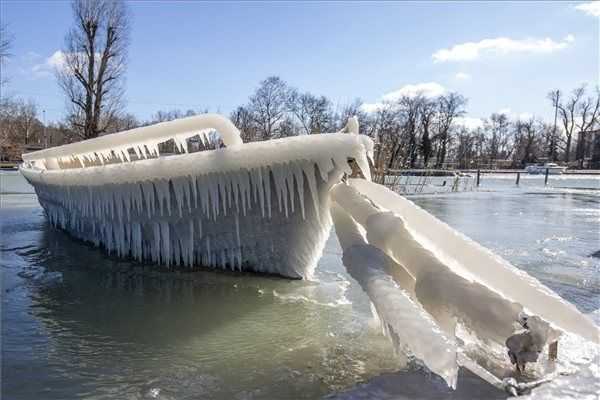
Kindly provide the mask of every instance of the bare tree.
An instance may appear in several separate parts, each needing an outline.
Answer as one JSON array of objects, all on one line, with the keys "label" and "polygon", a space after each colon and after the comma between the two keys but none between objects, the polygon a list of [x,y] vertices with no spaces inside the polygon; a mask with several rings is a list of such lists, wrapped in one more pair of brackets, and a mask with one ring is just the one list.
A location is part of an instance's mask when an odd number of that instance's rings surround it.
[{"label": "bare tree", "polygon": [[278,137],[285,137],[296,136],[300,133],[300,128],[297,123],[291,115],[286,115],[280,123],[278,127]]},{"label": "bare tree", "polygon": [[142,125],[137,118],[132,114],[128,113],[123,115],[114,117],[111,122],[109,129],[108,127],[110,133],[119,132],[136,128]]},{"label": "bare tree", "polygon": [[178,119],[183,117],[184,115],[182,111],[177,109],[173,109],[168,111],[162,110],[157,111],[152,115],[150,123],[152,124],[157,123]]},{"label": "bare tree", "polygon": [[37,106],[32,100],[26,101],[18,101],[18,118],[17,122],[18,126],[20,132],[23,137],[24,144],[26,145],[30,144],[31,139],[34,133],[33,131],[37,121]]},{"label": "bare tree", "polygon": [[376,181],[382,182],[387,170],[394,167],[397,163],[397,161],[404,148],[402,138],[400,134],[401,128],[399,118],[398,108],[392,103],[381,105],[368,119],[369,130],[373,132],[376,143],[374,159],[375,175]]},{"label": "bare tree", "polygon": [[467,101],[463,96],[454,92],[439,97],[438,102],[438,131],[436,137],[438,144],[438,148],[436,160],[436,167],[441,168],[445,162],[447,151],[451,137],[450,136],[452,128],[456,118],[464,114]]},{"label": "bare tree", "polygon": [[398,101],[399,110],[403,121],[402,126],[402,135],[406,138],[407,144],[407,151],[404,158],[404,165],[408,165],[410,168],[414,168],[418,155],[419,146],[418,143],[418,139],[421,109],[425,99],[421,94],[416,96],[402,96]]},{"label": "bare tree", "polygon": [[18,105],[14,102],[7,99],[2,99],[0,105],[0,160],[8,160],[18,153],[16,146],[18,135],[17,120],[16,116],[18,115]]},{"label": "bare tree", "polygon": [[579,165],[582,169],[584,160],[589,146],[587,134],[598,124],[600,115],[600,91],[596,87],[595,97],[588,97],[580,102],[578,109],[578,122],[575,123],[578,130],[578,134],[576,152],[576,159],[579,160]]},{"label": "bare tree", "polygon": [[11,46],[12,38],[5,24],[1,24],[0,27],[0,89],[7,83],[7,79],[4,73],[4,65],[6,61],[10,56],[10,50]]},{"label": "bare tree", "polygon": [[548,143],[548,156],[552,161],[556,161],[558,158],[558,150],[559,134],[557,130],[558,110],[560,102],[561,93],[559,89],[549,92],[547,97],[552,103],[554,110],[554,118],[553,129],[550,136],[547,141]]},{"label": "bare tree", "polygon": [[93,138],[105,132],[121,108],[123,95],[123,87],[129,38],[129,15],[123,0],[75,0],[72,5],[75,23],[66,36],[66,46],[63,52],[64,60],[64,67],[57,70],[57,76],[59,84],[66,94],[70,110],[68,119],[82,139]]},{"label": "bare tree", "polygon": [[459,168],[472,168],[471,162],[476,158],[476,138],[474,134],[468,129],[464,127],[460,127],[456,135],[457,139],[456,150],[456,157],[457,164]]},{"label": "bare tree", "polygon": [[515,142],[514,160],[521,168],[527,164],[536,162],[540,154],[540,138],[542,131],[543,125],[538,121],[533,118],[526,120],[517,120],[514,125],[515,127]]},{"label": "bare tree", "polygon": [[250,99],[249,108],[253,120],[256,125],[260,139],[265,140],[269,139],[275,136],[279,125],[284,119],[286,115],[286,106],[289,90],[286,83],[280,78],[275,76],[271,76],[262,81],[257,89]]},{"label": "bare tree", "polygon": [[239,106],[231,113],[230,117],[235,126],[240,130],[242,139],[245,142],[249,142],[259,140],[256,127],[250,111],[247,107],[243,106]]},{"label": "bare tree", "polygon": [[432,126],[435,120],[436,106],[434,101],[424,98],[422,103],[420,120],[422,133],[421,138],[420,150],[423,158],[423,166],[426,168],[433,152],[432,137]]},{"label": "bare tree", "polygon": [[305,134],[323,133],[329,131],[333,121],[330,101],[324,96],[318,97],[309,93],[300,93],[295,89],[291,89],[287,99],[287,106],[289,110],[296,118],[299,122]]},{"label": "bare tree", "polygon": [[6,25],[2,24],[0,27],[0,60],[3,61],[11,55],[9,51],[11,46],[11,38]]},{"label": "bare tree", "polygon": [[17,160],[24,151],[25,147],[36,142],[40,142],[40,134],[43,128],[42,124],[37,118],[37,104],[31,100],[27,101],[20,99],[3,99],[0,103],[0,152],[3,159]]},{"label": "bare tree", "polygon": [[484,121],[484,127],[487,138],[485,152],[489,162],[493,162],[496,160],[507,157],[510,123],[506,114],[497,113],[493,113],[489,118]]},{"label": "bare tree", "polygon": [[576,126],[576,117],[580,102],[585,92],[585,87],[582,86],[574,90],[570,98],[566,102],[560,101],[561,95],[560,89],[550,92],[548,96],[558,111],[558,115],[562,123],[565,136],[564,141],[564,161],[569,163],[573,136]]}]

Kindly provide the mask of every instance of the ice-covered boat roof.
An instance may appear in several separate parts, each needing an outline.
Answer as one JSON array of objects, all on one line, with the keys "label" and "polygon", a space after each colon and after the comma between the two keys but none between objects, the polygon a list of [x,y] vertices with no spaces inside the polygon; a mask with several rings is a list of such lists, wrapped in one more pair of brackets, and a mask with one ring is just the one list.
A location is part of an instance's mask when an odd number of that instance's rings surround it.
[{"label": "ice-covered boat roof", "polygon": [[232,146],[242,144],[239,131],[231,121],[219,114],[203,114],[205,115],[194,116],[133,129],[65,145],[24,154],[22,157],[24,161],[32,161],[52,158],[57,159],[78,156],[109,154],[112,150],[118,153],[131,148],[136,149],[147,146],[149,151],[159,143],[173,139],[180,145],[182,141],[192,136],[212,131],[218,131],[223,142],[227,146]]},{"label": "ice-covered boat roof", "polygon": [[162,157],[140,160],[130,163],[118,163],[82,168],[39,170],[27,168],[21,170],[27,177],[32,174],[39,175],[39,179],[49,184],[94,186],[110,183],[121,183],[142,181],[150,179],[167,179],[196,174],[227,173],[275,165],[284,166],[293,162],[305,160],[308,165],[317,165],[322,174],[333,169],[333,162],[341,166],[350,157],[354,158],[365,175],[370,174],[365,155],[373,144],[368,137],[339,133],[292,137],[259,142],[246,143],[241,146],[234,146],[208,151],[184,154],[174,157]]},{"label": "ice-covered boat roof", "polygon": [[[339,133],[290,137],[260,142],[243,143],[238,129],[226,118],[215,113],[197,116],[166,122],[30,153],[23,155],[24,165],[21,169],[25,175],[50,184],[95,186],[110,183],[122,183],[164,178],[168,179],[193,174],[225,173],[274,165],[281,165],[304,160],[311,165],[317,165],[323,175],[332,169],[332,163],[345,164],[348,158],[354,158],[365,175],[369,175],[369,168],[365,156],[372,154],[373,142],[367,137],[358,135],[358,121],[351,117],[343,131],[350,134]],[[187,139],[199,135],[203,140],[207,140],[207,134],[216,131],[227,148],[183,154],[174,157],[161,157],[157,145],[172,139],[182,154],[187,152]]]}]

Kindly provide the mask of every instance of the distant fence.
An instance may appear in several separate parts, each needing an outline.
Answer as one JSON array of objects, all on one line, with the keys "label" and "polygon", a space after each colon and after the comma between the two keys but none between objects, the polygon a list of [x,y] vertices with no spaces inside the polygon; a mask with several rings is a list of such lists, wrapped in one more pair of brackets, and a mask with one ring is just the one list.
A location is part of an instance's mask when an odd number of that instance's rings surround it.
[{"label": "distant fence", "polygon": [[473,176],[453,171],[429,170],[405,170],[401,171],[389,171],[390,173],[385,176],[382,183],[387,187],[396,192],[404,195],[427,194],[462,192],[466,192],[474,190],[475,186]]}]

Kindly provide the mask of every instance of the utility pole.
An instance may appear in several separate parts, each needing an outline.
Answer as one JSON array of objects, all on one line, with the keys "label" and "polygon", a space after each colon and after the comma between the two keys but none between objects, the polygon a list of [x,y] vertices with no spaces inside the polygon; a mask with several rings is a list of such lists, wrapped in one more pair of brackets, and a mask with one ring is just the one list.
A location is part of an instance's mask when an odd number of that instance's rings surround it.
[{"label": "utility pole", "polygon": [[554,105],[555,109],[554,123],[552,137],[550,141],[551,148],[550,151],[551,161],[555,161],[557,155],[556,154],[556,149],[557,143],[555,142],[556,140],[557,118],[558,107],[560,95],[560,91],[558,89],[556,92],[556,100]]},{"label": "utility pole", "polygon": [[44,148],[47,148],[48,146],[48,141],[46,129],[46,115],[45,117],[46,112],[44,108],[42,111],[43,115],[43,130],[44,144]]}]

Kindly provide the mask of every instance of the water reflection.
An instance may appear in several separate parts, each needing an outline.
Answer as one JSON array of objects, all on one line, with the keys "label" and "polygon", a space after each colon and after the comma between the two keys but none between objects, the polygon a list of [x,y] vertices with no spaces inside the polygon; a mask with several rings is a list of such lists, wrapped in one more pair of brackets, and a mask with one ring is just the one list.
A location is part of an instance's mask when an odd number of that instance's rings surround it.
[{"label": "water reflection", "polygon": [[[379,373],[397,369],[398,365],[386,342],[364,317],[358,318],[348,303],[336,307],[338,292],[327,293],[322,287],[340,287],[336,272],[324,267],[331,279],[322,283],[294,281],[250,274],[205,271],[190,273],[160,273],[155,268],[113,258],[42,223],[37,231],[30,231],[25,217],[14,230],[13,241],[3,241],[2,252],[9,255],[8,275],[15,273],[6,286],[9,303],[2,319],[11,326],[3,333],[11,339],[3,341],[5,363],[3,392],[11,398],[31,398],[40,393],[46,398],[90,397],[95,398],[184,398],[188,397],[229,398],[248,396],[252,398],[313,398],[345,388]],[[38,378],[25,385],[34,376]]]}]

